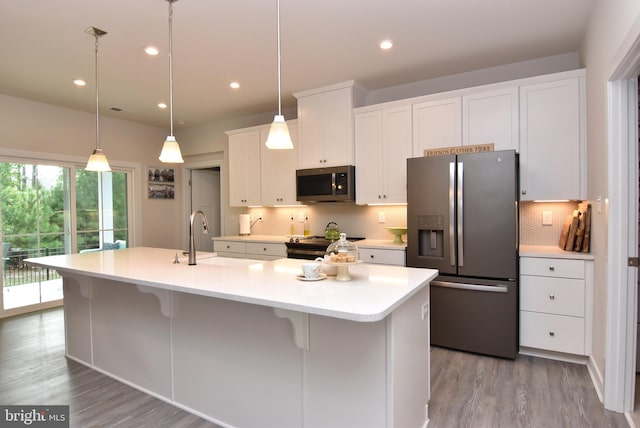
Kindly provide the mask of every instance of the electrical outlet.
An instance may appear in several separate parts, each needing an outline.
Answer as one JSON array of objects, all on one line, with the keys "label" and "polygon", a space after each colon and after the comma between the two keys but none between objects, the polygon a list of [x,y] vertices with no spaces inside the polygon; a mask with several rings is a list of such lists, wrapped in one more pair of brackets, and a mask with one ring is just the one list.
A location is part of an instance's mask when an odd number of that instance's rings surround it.
[{"label": "electrical outlet", "polygon": [[306,220],[305,219],[306,216],[304,212],[299,212],[298,215],[298,222],[302,223]]},{"label": "electrical outlet", "polygon": [[259,212],[258,215],[258,220],[260,221],[264,221],[263,212]]},{"label": "electrical outlet", "polygon": [[385,223],[386,221],[386,216],[384,211],[380,211],[378,214],[378,223]]},{"label": "electrical outlet", "polygon": [[542,223],[544,226],[548,226],[553,224],[552,215],[552,211],[543,211],[542,214]]}]

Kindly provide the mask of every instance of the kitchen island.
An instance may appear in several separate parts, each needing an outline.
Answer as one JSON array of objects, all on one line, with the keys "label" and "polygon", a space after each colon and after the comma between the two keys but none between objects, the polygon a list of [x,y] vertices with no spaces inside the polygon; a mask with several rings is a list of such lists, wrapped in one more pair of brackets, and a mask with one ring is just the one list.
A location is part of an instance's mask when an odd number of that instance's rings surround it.
[{"label": "kitchen island", "polygon": [[83,254],[54,256],[26,260],[33,265],[56,269],[64,278],[64,301],[67,356],[134,387],[223,426],[238,427],[424,427],[428,424],[429,366],[428,283],[438,274],[435,270],[361,264],[349,267],[353,281],[340,282],[330,278],[318,281],[298,281],[302,260],[286,259],[271,261],[221,258],[201,253],[197,266],[189,266],[184,258],[174,265],[175,250],[140,247]]}]

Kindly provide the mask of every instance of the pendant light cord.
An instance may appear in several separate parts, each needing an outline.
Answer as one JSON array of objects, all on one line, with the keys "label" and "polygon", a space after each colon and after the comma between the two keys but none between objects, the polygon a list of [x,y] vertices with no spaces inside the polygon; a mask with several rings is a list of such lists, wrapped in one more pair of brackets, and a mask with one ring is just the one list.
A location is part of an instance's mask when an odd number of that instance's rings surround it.
[{"label": "pendant light cord", "polygon": [[280,38],[280,0],[277,0],[277,59],[278,65],[277,63],[278,91],[278,114],[282,116],[281,109],[281,50],[280,43],[281,45]]},{"label": "pendant light cord", "polygon": [[168,18],[169,26],[169,74],[170,96],[169,102],[170,112],[170,135],[173,136],[173,86],[172,75],[173,77],[172,68],[172,25],[173,11],[172,4],[174,0],[168,0],[169,4],[169,20]]},{"label": "pendant light cord", "polygon": [[98,69],[98,54],[99,56],[98,43],[99,35],[97,32],[95,35],[95,86],[96,108],[96,149],[100,150],[99,133],[99,85],[98,76],[99,78]]}]

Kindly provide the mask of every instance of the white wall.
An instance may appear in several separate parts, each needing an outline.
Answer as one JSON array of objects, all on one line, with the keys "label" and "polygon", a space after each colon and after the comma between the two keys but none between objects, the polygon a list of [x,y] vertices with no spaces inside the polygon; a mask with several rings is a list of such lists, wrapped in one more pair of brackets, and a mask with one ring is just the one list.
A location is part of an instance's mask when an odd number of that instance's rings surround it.
[{"label": "white wall", "polygon": [[[636,0],[601,0],[596,2],[596,7],[592,15],[582,51],[582,58],[587,70],[587,126],[588,154],[588,196],[592,203],[599,197],[604,201],[608,196],[607,160],[607,82],[610,76],[613,58],[632,25],[640,16],[640,3]],[[605,206],[600,214],[595,209],[592,218],[592,251],[595,256],[594,274],[595,278],[594,313],[593,357],[601,373],[603,373],[605,364],[607,286],[607,211]]]},{"label": "white wall", "polygon": [[[2,134],[0,141],[0,148],[4,149],[63,155],[70,157],[77,157],[83,164],[95,146],[95,114],[46,104],[0,94],[0,127]],[[140,201],[142,224],[140,236],[133,244],[169,248],[179,248],[179,227],[173,227],[179,220],[179,209],[182,196],[178,191],[175,200],[151,200],[146,198],[146,166],[162,166],[158,158],[167,130],[108,117],[100,116],[101,146],[107,155],[112,166],[116,166],[119,161],[139,164],[142,174],[138,177],[134,197]],[[178,166],[175,177],[180,178]]]}]

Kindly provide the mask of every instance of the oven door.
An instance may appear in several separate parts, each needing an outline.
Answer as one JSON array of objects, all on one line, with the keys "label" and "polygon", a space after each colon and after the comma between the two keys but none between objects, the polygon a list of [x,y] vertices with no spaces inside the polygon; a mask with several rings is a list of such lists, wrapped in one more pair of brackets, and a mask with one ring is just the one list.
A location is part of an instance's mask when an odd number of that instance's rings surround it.
[{"label": "oven door", "polygon": [[310,260],[314,260],[318,257],[322,257],[326,254],[326,250],[312,249],[313,248],[306,249],[297,247],[299,248],[287,248],[287,258],[298,259]]}]

